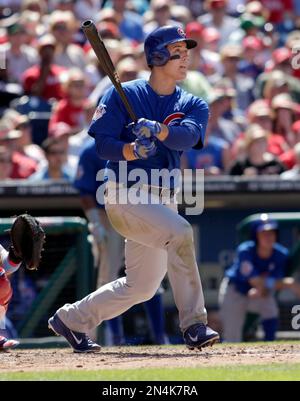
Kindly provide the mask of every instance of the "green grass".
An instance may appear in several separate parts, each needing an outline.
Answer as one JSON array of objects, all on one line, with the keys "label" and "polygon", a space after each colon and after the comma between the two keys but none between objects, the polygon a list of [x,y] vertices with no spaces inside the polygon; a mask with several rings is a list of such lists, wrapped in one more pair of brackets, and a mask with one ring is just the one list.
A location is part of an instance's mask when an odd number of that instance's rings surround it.
[{"label": "green grass", "polygon": [[42,372],[24,372],[0,373],[0,380],[4,381],[13,380],[36,381],[49,381],[53,380],[64,381],[78,381],[82,380],[87,381],[108,381],[112,380],[121,381],[139,381],[143,380],[148,381],[172,380],[177,381],[191,380],[192,381],[211,380],[230,381],[234,380],[243,381],[256,380],[263,381],[291,381],[300,380],[300,364],[295,364],[249,365],[235,366],[196,368],[153,369],[108,370],[88,371],[78,371]]}]

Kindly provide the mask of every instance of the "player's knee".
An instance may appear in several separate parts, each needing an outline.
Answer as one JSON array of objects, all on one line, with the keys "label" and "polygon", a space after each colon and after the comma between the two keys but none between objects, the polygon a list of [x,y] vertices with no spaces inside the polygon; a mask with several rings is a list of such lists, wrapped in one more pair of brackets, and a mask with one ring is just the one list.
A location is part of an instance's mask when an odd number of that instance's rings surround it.
[{"label": "player's knee", "polygon": [[191,225],[186,221],[180,225],[175,233],[174,238],[177,243],[185,243],[189,242],[192,243],[193,241],[193,230]]},{"label": "player's knee", "polygon": [[149,283],[145,288],[145,283],[142,284],[144,285],[140,285],[128,286],[127,291],[132,294],[131,295],[134,299],[136,303],[140,303],[148,300],[152,298],[156,292],[157,288],[157,286],[155,286],[151,283]]},{"label": "player's knee", "polygon": [[146,291],[142,294],[141,295],[140,301],[138,302],[145,302],[151,299],[152,299],[156,292],[156,290],[152,291],[154,290],[149,290],[147,291]]}]

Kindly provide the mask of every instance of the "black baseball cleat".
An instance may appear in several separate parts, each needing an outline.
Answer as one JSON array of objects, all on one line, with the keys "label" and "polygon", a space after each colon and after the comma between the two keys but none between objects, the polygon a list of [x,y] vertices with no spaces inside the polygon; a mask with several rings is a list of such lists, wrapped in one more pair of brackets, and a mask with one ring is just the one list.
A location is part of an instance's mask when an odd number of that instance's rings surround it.
[{"label": "black baseball cleat", "polygon": [[92,341],[86,334],[70,330],[61,320],[56,313],[48,321],[48,326],[56,335],[60,335],[64,337],[76,353],[84,353],[99,352],[101,349],[100,345]]},{"label": "black baseball cleat", "polygon": [[183,335],[184,340],[187,347],[192,350],[192,349],[196,348],[200,350],[205,347],[210,346],[216,343],[220,342],[220,338],[219,334],[203,323],[197,323],[187,328]]}]

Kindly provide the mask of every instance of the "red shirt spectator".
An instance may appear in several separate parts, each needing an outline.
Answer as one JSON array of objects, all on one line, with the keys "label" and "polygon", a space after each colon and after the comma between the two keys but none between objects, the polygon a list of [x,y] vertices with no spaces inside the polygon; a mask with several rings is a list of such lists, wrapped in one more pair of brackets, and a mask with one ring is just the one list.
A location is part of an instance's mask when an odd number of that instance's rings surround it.
[{"label": "red shirt spectator", "polygon": [[7,154],[10,155],[10,159],[12,164],[11,167],[9,178],[14,179],[25,179],[35,172],[37,168],[37,162],[30,158],[22,154],[16,150],[16,144],[18,139],[22,136],[22,131],[18,130],[11,129],[8,121],[3,118],[0,124],[0,146],[2,145],[7,148]]},{"label": "red shirt spectator", "polygon": [[268,138],[268,152],[273,154],[274,155],[278,156],[284,153],[288,146],[286,141],[285,140],[281,135],[274,133],[269,133]]},{"label": "red shirt spectator", "polygon": [[49,126],[49,131],[59,122],[63,122],[72,127],[74,132],[78,132],[83,129],[86,124],[86,106],[89,102],[87,99],[87,86],[85,77],[81,70],[75,68],[69,70],[65,75],[65,81],[63,85],[63,89],[65,94],[65,98],[59,101],[52,113]]},{"label": "red shirt spectator", "polygon": [[75,105],[71,103],[69,99],[63,99],[59,101],[54,110],[49,124],[49,130],[59,122],[63,122],[67,124],[73,128],[82,127],[84,126],[86,116],[85,118],[86,113],[84,109],[83,104],[79,105]]},{"label": "red shirt spectator", "polygon": [[[258,99],[252,103],[247,110],[247,117],[250,124],[257,124],[263,128],[267,133],[267,151],[273,155],[278,156],[282,154],[287,151],[289,147],[284,137],[281,135],[272,132],[272,115],[273,117],[272,111],[267,101],[263,99]],[[242,133],[237,139],[233,146],[233,155],[237,155],[238,144],[240,140],[244,138],[245,133]]]},{"label": "red shirt spectator", "polygon": [[55,38],[51,35],[47,34],[38,39],[37,47],[40,58],[40,63],[26,70],[22,78],[24,90],[27,94],[41,97],[47,100],[53,98],[60,100],[63,96],[63,90],[60,81],[60,76],[66,69],[63,67],[56,65],[53,61],[55,52],[56,42]]},{"label": "red shirt spectator", "polygon": [[[288,169],[290,169],[294,167],[297,162],[297,158],[295,153],[295,149],[291,148],[280,156],[280,159]],[[297,121],[292,124],[292,131],[295,135],[295,143],[299,143],[300,141],[300,120]]]},{"label": "red shirt spectator", "polygon": [[296,162],[296,157],[294,149],[292,149],[294,148],[290,149],[286,152],[279,156],[280,161],[289,169],[291,169],[295,166]]},{"label": "red shirt spectator", "polygon": [[[285,151],[288,147],[288,146],[284,138],[280,135],[273,133],[269,132],[267,136],[267,151],[272,154],[279,157],[281,161],[282,161],[286,164],[282,158],[284,154],[289,153]],[[232,146],[232,150],[231,152],[234,158],[236,158],[238,153],[238,151],[239,141],[243,140],[245,138],[245,134],[243,131],[236,139]]]},{"label": "red shirt spectator", "polygon": [[[44,88],[41,94],[42,97],[47,100],[54,98],[59,100],[63,98],[63,93],[60,81],[60,77],[61,73],[66,70],[64,68],[57,65],[51,65],[45,84]],[[23,76],[23,83],[24,91],[29,94],[32,92],[32,88],[36,81],[39,79],[41,70],[39,65],[36,65],[26,70]]]},{"label": "red shirt spectator", "polygon": [[35,172],[36,172],[37,168],[37,163],[32,159],[18,152],[14,152],[12,156],[13,166],[10,178],[15,179],[25,179],[27,178]]}]

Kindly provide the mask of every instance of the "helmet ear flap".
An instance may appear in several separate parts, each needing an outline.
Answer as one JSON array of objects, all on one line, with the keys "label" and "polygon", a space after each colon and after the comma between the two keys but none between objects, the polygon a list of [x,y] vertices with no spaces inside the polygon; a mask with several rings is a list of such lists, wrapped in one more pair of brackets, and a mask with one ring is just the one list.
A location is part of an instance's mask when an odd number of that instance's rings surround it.
[{"label": "helmet ear flap", "polygon": [[170,53],[168,49],[164,47],[162,49],[158,50],[154,50],[151,54],[150,61],[149,65],[158,66],[162,66],[166,64],[169,61],[170,57]]}]

